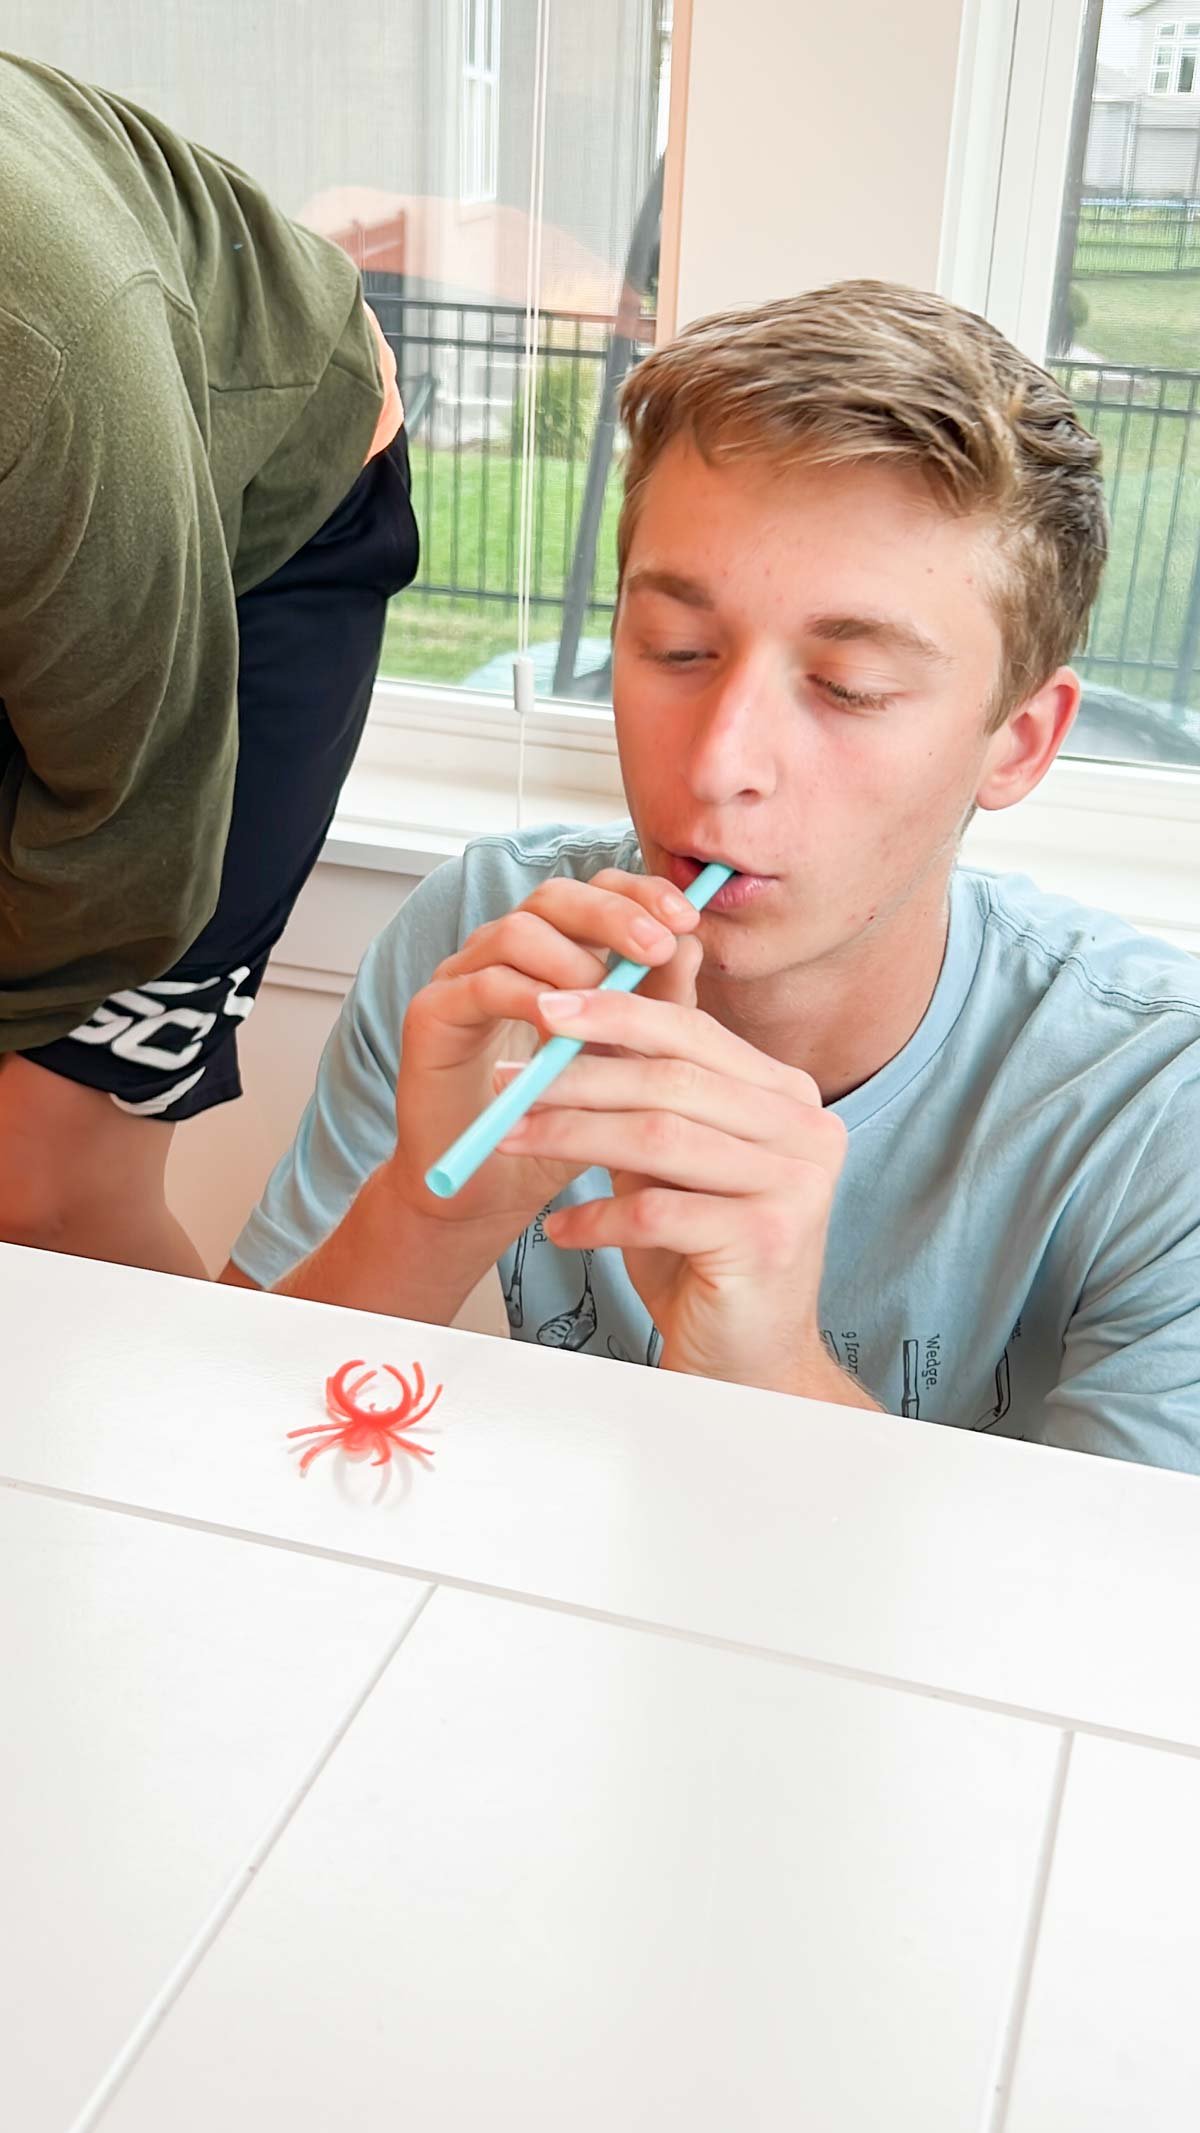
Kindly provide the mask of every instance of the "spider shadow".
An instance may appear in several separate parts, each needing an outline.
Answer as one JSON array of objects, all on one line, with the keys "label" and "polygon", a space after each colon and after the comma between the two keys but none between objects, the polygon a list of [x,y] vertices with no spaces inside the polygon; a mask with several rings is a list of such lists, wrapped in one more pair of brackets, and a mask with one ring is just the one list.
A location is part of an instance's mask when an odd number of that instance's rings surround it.
[{"label": "spider shadow", "polygon": [[[353,1470],[374,1467],[374,1447],[369,1446],[358,1452],[347,1452],[342,1445],[330,1447],[314,1461],[303,1477],[307,1482],[316,1468],[323,1464],[333,1472],[333,1488],[342,1503],[352,1508],[377,1508],[388,1498],[401,1505],[412,1492],[415,1468],[430,1469],[431,1461],[402,1448],[393,1448],[391,1459],[378,1466],[378,1480],[371,1495],[363,1495],[360,1485],[356,1485]],[[296,1457],[303,1456],[303,1445],[296,1445]]]}]

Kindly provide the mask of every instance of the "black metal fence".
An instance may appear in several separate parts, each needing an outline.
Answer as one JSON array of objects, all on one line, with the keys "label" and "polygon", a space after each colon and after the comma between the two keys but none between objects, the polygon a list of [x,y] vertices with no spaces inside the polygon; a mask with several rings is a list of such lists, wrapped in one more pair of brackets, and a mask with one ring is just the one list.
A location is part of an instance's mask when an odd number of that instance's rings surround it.
[{"label": "black metal fence", "polygon": [[[406,406],[423,553],[417,589],[433,602],[513,619],[500,635],[515,642],[523,430],[524,311],[521,306],[428,300],[401,293],[386,277],[373,277],[367,288],[397,355]],[[1085,679],[1161,703],[1200,710],[1200,371],[1063,360],[1050,365],[1101,442],[1112,525],[1111,561],[1080,664]],[[531,608],[570,640],[572,600],[590,629],[604,634],[615,603],[614,534],[618,484],[612,480],[612,321],[576,314],[548,313],[539,320],[538,411],[533,440]],[[644,319],[627,347],[629,360],[653,337],[653,320]]]},{"label": "black metal fence", "polygon": [[1200,273],[1200,197],[1151,200],[1129,197],[1088,198],[1081,202],[1073,271],[1076,276],[1169,273]]},{"label": "black metal fence", "polygon": [[1110,559],[1084,651],[1075,661],[1084,677],[1176,708],[1200,708],[1200,371],[1137,367],[1057,360],[1050,367],[1070,394],[1085,424],[1101,439],[1112,532]]},{"label": "black metal fence", "polygon": [[[397,356],[412,455],[414,500],[422,530],[422,565],[416,585],[429,597],[517,606],[525,400],[524,381],[526,313],[521,305],[433,300],[399,292],[394,277],[366,276],[366,293]],[[609,317],[546,311],[538,319],[536,412],[533,431],[532,531],[529,600],[534,609],[561,609],[572,574],[579,575],[580,543],[589,549],[587,608],[599,618],[611,614],[616,600],[612,561],[600,544],[604,482],[597,485],[602,509],[584,509],[590,466],[605,439],[598,436],[614,329]],[[637,321],[637,338],[646,346],[653,340],[653,317]]]}]

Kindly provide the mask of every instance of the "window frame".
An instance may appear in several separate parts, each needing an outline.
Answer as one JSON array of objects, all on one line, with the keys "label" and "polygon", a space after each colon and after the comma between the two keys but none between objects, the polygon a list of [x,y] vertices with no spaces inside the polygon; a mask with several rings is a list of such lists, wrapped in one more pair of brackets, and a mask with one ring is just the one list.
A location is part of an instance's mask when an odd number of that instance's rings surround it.
[{"label": "window frame", "polygon": [[[1156,26],[1150,70],[1150,94],[1185,97],[1200,94],[1200,26],[1182,18],[1178,21]],[[1195,63],[1192,82],[1186,89],[1179,86],[1184,58],[1190,55]],[[1169,82],[1164,90],[1154,87],[1157,76],[1165,71]]]}]

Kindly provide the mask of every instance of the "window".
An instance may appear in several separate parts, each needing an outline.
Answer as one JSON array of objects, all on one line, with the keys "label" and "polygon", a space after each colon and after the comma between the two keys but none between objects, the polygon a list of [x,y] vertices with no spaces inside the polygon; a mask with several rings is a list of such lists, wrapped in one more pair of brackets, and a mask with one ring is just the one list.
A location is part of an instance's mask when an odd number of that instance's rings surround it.
[{"label": "window", "polygon": [[[1019,0],[988,266],[974,292],[976,305],[1057,376],[1102,446],[1111,529],[1110,558],[1087,638],[1074,658],[1085,692],[1070,751],[1091,758],[1200,771],[1200,96],[1169,114],[1140,94],[1145,60],[1124,0]],[[1180,18],[1155,31],[1155,57],[1168,48],[1176,85],[1185,59],[1200,49],[1200,23]]]},{"label": "window", "polygon": [[1187,95],[1195,92],[1200,85],[1198,78],[1198,59],[1200,55],[1200,21],[1186,21],[1182,23],[1169,22],[1159,25],[1156,31],[1151,72],[1151,90],[1156,95],[1172,94]]},{"label": "window", "polygon": [[465,203],[493,202],[497,194],[498,154],[498,114],[500,71],[500,0],[463,0],[463,53],[460,158],[460,199]]}]

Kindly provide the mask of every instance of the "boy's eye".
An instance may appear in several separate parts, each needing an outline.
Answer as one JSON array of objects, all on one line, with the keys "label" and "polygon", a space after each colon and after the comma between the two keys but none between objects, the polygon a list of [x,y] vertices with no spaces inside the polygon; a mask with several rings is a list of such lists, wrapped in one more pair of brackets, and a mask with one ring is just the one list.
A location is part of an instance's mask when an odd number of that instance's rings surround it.
[{"label": "boy's eye", "polygon": [[816,675],[809,678],[837,702],[852,708],[870,710],[885,708],[890,700],[888,696],[851,690],[844,685]]},{"label": "boy's eye", "polygon": [[670,648],[660,649],[648,648],[647,656],[656,663],[670,667],[679,668],[699,664],[709,659],[713,655],[702,648]]}]

